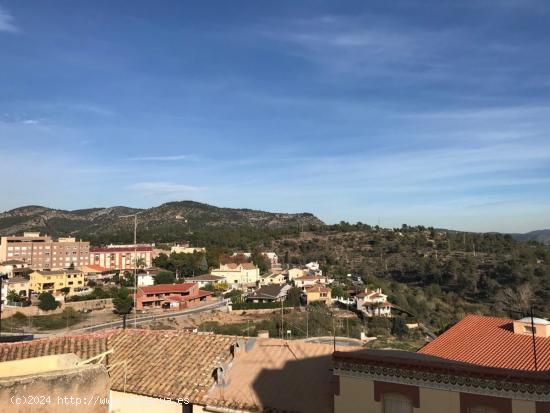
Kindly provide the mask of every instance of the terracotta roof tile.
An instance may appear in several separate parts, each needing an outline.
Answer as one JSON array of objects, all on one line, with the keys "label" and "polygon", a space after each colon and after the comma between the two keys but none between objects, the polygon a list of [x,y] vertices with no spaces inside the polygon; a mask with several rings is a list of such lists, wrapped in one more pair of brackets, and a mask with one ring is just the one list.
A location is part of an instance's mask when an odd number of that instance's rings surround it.
[{"label": "terracotta roof tile", "polygon": [[0,362],[16,360],[51,355],[73,353],[83,359],[90,358],[107,350],[107,337],[112,333],[94,333],[74,336],[64,336],[47,339],[40,339],[28,342],[6,343],[0,345]]},{"label": "terracotta roof tile", "polygon": [[176,399],[187,397],[194,403],[200,403],[214,383],[212,375],[215,368],[230,361],[230,346],[237,341],[237,337],[181,331],[166,331],[128,330],[112,330],[108,332],[36,340],[29,342],[0,344],[0,361],[6,361],[57,354],[74,353],[84,360],[111,349],[114,351],[107,356],[107,365],[111,367],[110,372],[112,389],[150,396]]},{"label": "terracotta roof tile", "polygon": [[143,286],[139,287],[139,290],[146,294],[171,293],[176,292],[184,292],[195,287],[195,283],[184,283],[180,284],[161,284],[150,286]]},{"label": "terracotta roof tile", "polygon": [[[534,370],[533,344],[531,335],[517,334],[513,332],[512,320],[508,319],[473,315],[469,315],[417,352],[419,353],[483,366],[522,370]],[[550,338],[536,337],[537,358],[539,371],[550,370]]]}]

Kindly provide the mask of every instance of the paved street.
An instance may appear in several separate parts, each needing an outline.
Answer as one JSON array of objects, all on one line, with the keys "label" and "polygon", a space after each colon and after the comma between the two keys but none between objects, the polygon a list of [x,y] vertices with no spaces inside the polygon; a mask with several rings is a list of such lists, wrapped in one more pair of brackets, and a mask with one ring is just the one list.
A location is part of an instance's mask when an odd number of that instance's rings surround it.
[{"label": "paved street", "polygon": [[[188,315],[210,311],[226,306],[226,300],[194,307],[185,310],[153,315],[139,316],[136,321],[133,317],[133,314],[128,316],[127,321],[127,327],[134,327],[134,325],[139,325],[150,322],[184,315]],[[112,322],[94,325],[77,330],[73,330],[72,332],[76,331],[81,332],[91,332],[122,327],[123,323],[121,319],[121,321]]]}]

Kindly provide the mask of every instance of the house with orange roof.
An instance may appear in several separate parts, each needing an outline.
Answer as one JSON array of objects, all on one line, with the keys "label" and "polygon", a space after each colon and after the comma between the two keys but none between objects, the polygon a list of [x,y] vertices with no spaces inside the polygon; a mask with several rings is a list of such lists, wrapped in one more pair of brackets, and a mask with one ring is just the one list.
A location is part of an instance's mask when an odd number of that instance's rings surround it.
[{"label": "house with orange roof", "polygon": [[253,288],[260,282],[260,270],[252,263],[242,263],[238,264],[234,263],[228,263],[226,264],[221,264],[220,268],[211,270],[211,274],[214,275],[224,277],[225,283],[236,288],[250,287]]},{"label": "house with orange roof", "polygon": [[322,302],[329,306],[332,302],[331,289],[319,284],[315,285],[305,286],[306,301],[308,304],[312,302]]},{"label": "house with orange roof", "polygon": [[469,315],[416,353],[393,350],[366,350],[344,353],[336,351],[333,356],[336,383],[334,397],[334,413],[384,412],[423,413],[550,413],[550,321],[543,319],[528,319],[515,320],[475,315]]},{"label": "house with orange roof", "polygon": [[194,283],[184,283],[180,284],[161,284],[149,286],[138,286],[136,298],[136,309],[139,310],[157,308],[161,308],[175,310],[183,309],[206,301],[212,298],[213,294],[208,291],[200,290],[198,284]]},{"label": "house with orange roof", "polygon": [[316,276],[304,275],[294,279],[295,286],[302,289],[302,290],[306,290],[304,289],[309,286],[313,286],[318,284],[322,284],[323,285],[328,284],[328,281],[326,277]]},{"label": "house with orange roof", "polygon": [[388,300],[388,296],[382,293],[382,290],[379,288],[375,290],[369,290],[367,287],[363,292],[359,293],[354,297],[356,308],[368,317],[391,317],[391,304]]}]

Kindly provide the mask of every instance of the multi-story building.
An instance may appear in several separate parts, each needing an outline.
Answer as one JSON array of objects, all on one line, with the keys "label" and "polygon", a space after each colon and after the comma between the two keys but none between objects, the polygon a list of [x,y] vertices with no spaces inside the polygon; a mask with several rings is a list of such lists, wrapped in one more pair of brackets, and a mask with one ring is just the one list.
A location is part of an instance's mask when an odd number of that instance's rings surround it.
[{"label": "multi-story building", "polygon": [[136,261],[138,268],[148,268],[152,266],[153,252],[153,246],[149,245],[110,245],[106,247],[94,247],[90,248],[90,255],[89,260],[91,265],[98,265],[106,268],[110,270],[130,271],[136,269]]},{"label": "multi-story building", "polygon": [[83,266],[89,264],[89,242],[83,241],[78,241],[72,237],[59,238],[55,240],[48,236],[42,236],[37,232],[26,232],[21,236],[6,236],[1,238],[0,243],[0,261],[13,260],[19,260],[25,262],[33,269],[58,269]]},{"label": "multi-story building", "polygon": [[357,309],[363,312],[368,317],[380,316],[383,317],[390,317],[392,305],[388,300],[388,296],[382,293],[382,289],[370,290],[367,288],[364,292],[360,293],[355,296],[356,305]]},{"label": "multi-story building", "polygon": [[245,263],[239,264],[229,263],[221,265],[219,269],[215,269],[211,271],[211,274],[224,277],[227,284],[238,286],[255,284],[260,281],[260,272],[258,267],[251,263]]},{"label": "multi-story building", "polygon": [[39,294],[43,292],[49,292],[55,295],[63,295],[63,289],[67,286],[70,290],[68,294],[72,294],[77,291],[84,289],[85,285],[84,273],[79,270],[59,270],[57,271],[36,271],[30,274],[29,288],[31,291]]}]

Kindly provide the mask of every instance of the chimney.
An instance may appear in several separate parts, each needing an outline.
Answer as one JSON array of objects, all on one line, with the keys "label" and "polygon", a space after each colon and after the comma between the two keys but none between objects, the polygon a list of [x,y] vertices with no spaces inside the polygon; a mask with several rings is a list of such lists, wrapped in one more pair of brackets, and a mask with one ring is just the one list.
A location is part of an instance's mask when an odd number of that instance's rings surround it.
[{"label": "chimney", "polygon": [[536,317],[531,320],[531,317],[525,317],[520,320],[513,320],[513,330],[515,334],[530,335],[534,335],[535,337],[548,338],[550,337],[550,321],[540,318],[536,318]]}]

